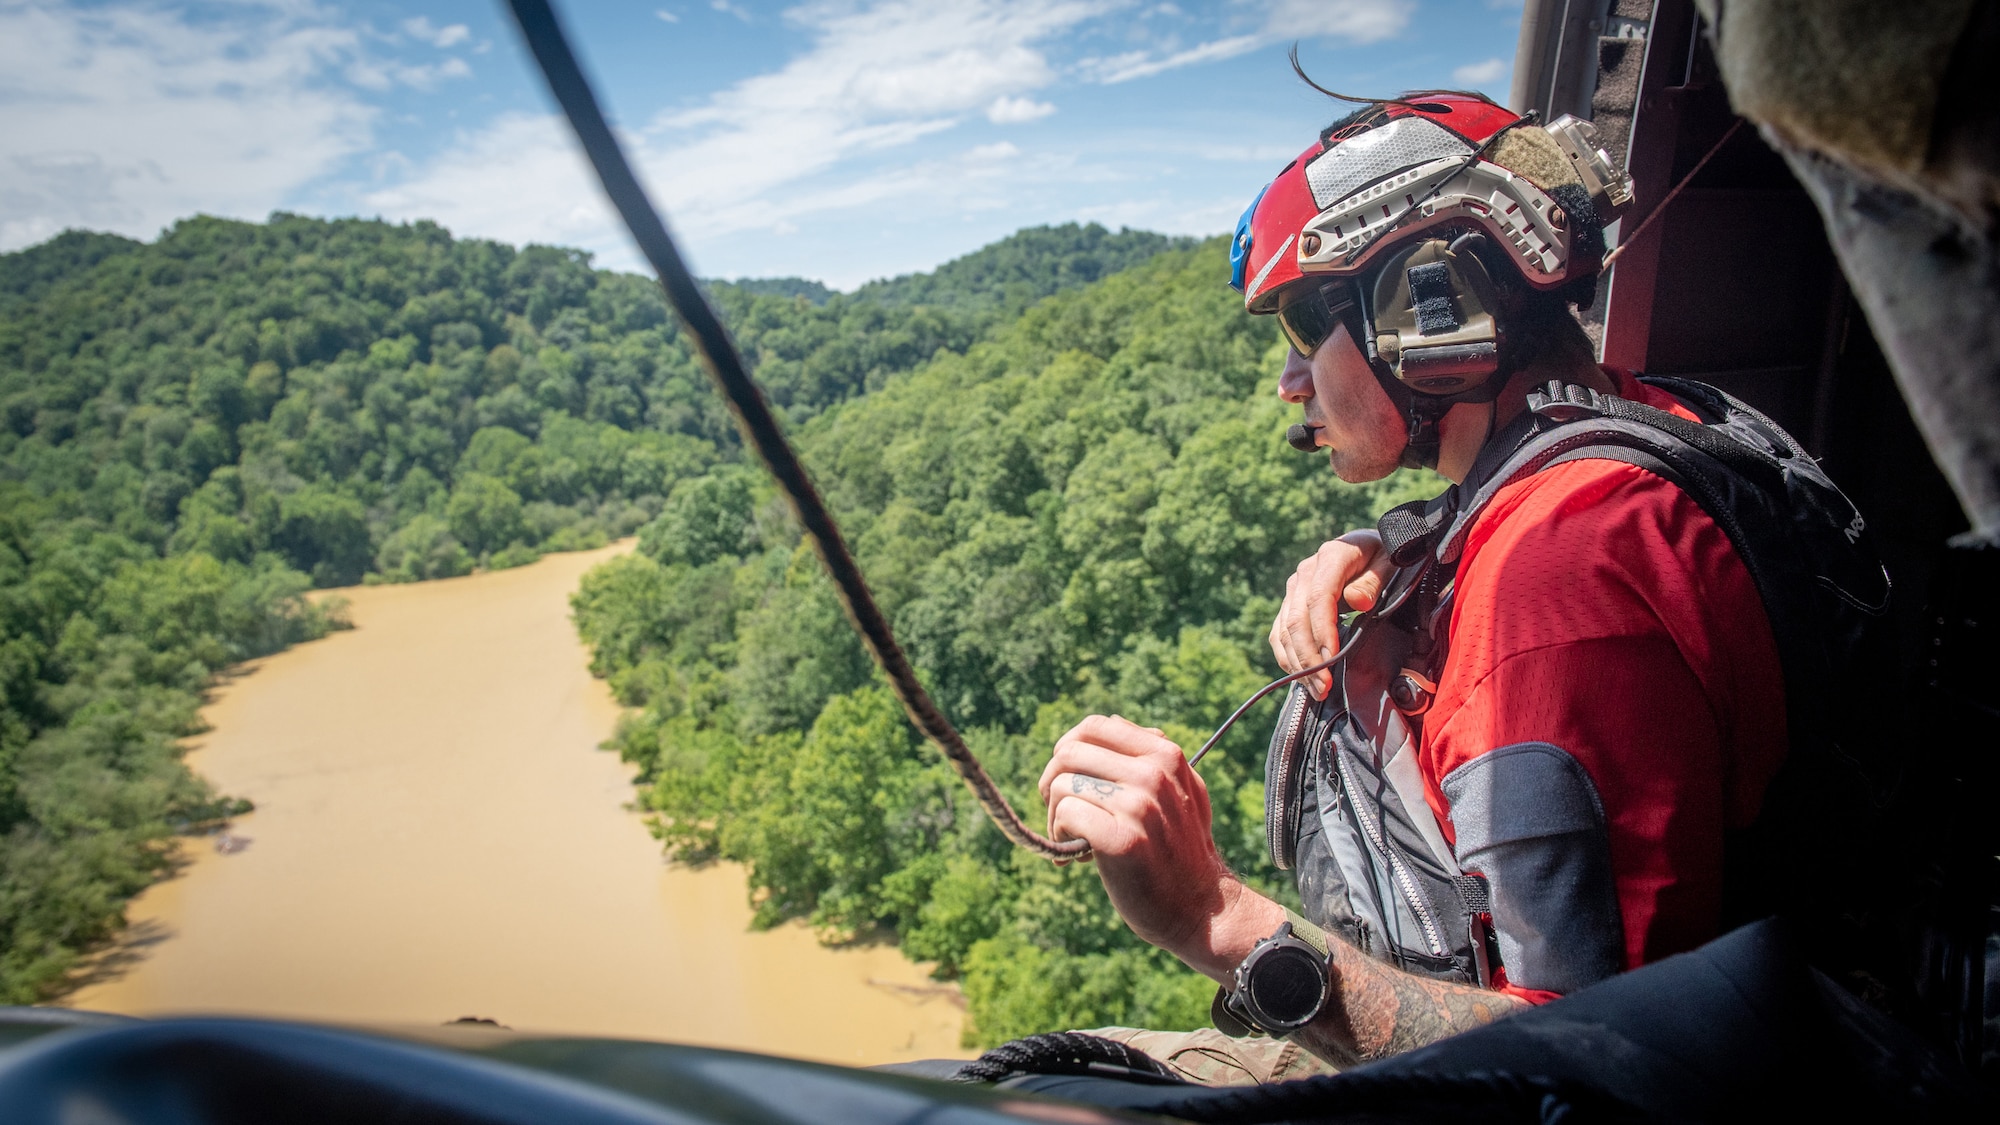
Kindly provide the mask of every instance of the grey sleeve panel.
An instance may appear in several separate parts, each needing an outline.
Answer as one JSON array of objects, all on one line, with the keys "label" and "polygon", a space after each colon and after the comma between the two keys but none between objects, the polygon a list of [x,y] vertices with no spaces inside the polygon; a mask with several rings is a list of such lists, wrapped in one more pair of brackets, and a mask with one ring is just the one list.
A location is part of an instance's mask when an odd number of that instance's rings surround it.
[{"label": "grey sleeve panel", "polygon": [[1509,982],[1523,987],[1567,993],[1623,970],[1625,957],[1622,918],[1612,873],[1605,816],[1595,785],[1580,764],[1567,752],[1549,743],[1532,742],[1500,747],[1456,768],[1441,781],[1456,836],[1455,851],[1462,869],[1482,873],[1490,886],[1494,931]]}]

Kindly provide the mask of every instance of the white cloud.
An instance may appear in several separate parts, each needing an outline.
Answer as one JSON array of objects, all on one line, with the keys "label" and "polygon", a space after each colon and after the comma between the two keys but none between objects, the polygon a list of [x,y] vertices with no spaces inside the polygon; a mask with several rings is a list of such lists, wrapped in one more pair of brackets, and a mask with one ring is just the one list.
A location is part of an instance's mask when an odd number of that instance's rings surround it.
[{"label": "white cloud", "polygon": [[499,237],[512,241],[580,245],[600,252],[622,245],[609,237],[617,222],[586,170],[566,124],[553,115],[507,114],[478,131],[460,136],[445,158],[432,163],[407,182],[368,193],[362,198],[368,209],[394,219],[437,218],[456,233]]},{"label": "white cloud", "polygon": [[1452,71],[1452,81],[1461,86],[1477,88],[1487,86],[1500,80],[1511,72],[1511,63],[1496,57],[1479,62],[1458,67]]},{"label": "white cloud", "polygon": [[710,6],[715,12],[731,15],[746,23],[752,22],[753,16],[746,8],[729,0],[711,0]]},{"label": "white cloud", "polygon": [[344,76],[356,86],[375,92],[387,91],[398,85],[425,91],[436,89],[440,79],[465,78],[472,74],[471,68],[462,58],[450,57],[440,63],[411,65],[392,60],[365,58],[357,58],[344,69]]},{"label": "white cloud", "polygon": [[680,16],[672,11],[665,9],[655,9],[654,16],[664,22],[672,24],[676,24],[680,22]]},{"label": "white cloud", "polygon": [[402,22],[401,27],[407,34],[441,49],[447,49],[470,38],[470,29],[464,24],[454,24],[443,27],[435,27],[427,17],[416,17]]},{"label": "white cloud", "polygon": [[1273,0],[1257,4],[1264,18],[1255,31],[1219,37],[1192,47],[1158,53],[1141,49],[1106,58],[1082,60],[1079,65],[1085,74],[1106,85],[1126,82],[1190,65],[1231,58],[1282,41],[1315,38],[1339,38],[1355,44],[1369,44],[1396,36],[1407,26],[1416,0]]},{"label": "white cloud", "polygon": [[[768,231],[780,222],[928,191],[949,192],[967,156],[913,166],[884,155],[982,113],[997,121],[1027,121],[1053,111],[1027,95],[1057,79],[1041,45],[1108,8],[1112,0],[883,0],[869,5],[816,3],[787,12],[786,19],[808,35],[811,46],[774,71],[744,79],[690,108],[671,111],[625,136],[628,152],[677,229],[697,242],[740,231]],[[364,196],[365,206],[393,218],[435,218],[454,231],[514,241],[561,242],[595,250],[607,265],[633,263],[625,241],[575,153],[560,118],[516,115],[461,137],[412,176]],[[990,162],[1002,154],[988,147],[979,158]]]},{"label": "white cloud", "polygon": [[1021,150],[1010,142],[1001,142],[976,146],[967,152],[968,159],[978,162],[991,162],[1011,159],[1021,155]]},{"label": "white cloud", "polygon": [[992,102],[985,111],[988,120],[996,124],[1016,124],[1034,121],[1056,112],[1056,107],[1050,103],[1036,101],[1031,98],[1003,95]]},{"label": "white cloud", "polygon": [[1188,65],[1230,58],[1254,50],[1270,41],[1263,35],[1243,35],[1214,40],[1158,58],[1151,57],[1145,52],[1130,52],[1103,61],[1096,74],[1097,80],[1109,85],[1146,77]]},{"label": "white cloud", "polygon": [[1228,144],[1208,142],[1199,142],[1184,146],[1177,151],[1206,160],[1275,165],[1295,156],[1301,146],[1296,144]]},{"label": "white cloud", "polygon": [[1406,26],[1415,6],[1414,0],[1277,0],[1269,4],[1265,34],[1274,39],[1330,37],[1344,39],[1357,45],[1377,42],[1396,36]]},{"label": "white cloud", "polygon": [[77,9],[45,2],[0,5],[0,116],[8,122],[0,137],[0,250],[32,244],[73,225],[150,237],[175,220],[198,212],[259,218],[300,188],[369,146],[374,112],[350,90],[325,81],[361,59],[356,35],[304,3],[239,4],[225,18],[190,20],[180,11],[137,2]]}]

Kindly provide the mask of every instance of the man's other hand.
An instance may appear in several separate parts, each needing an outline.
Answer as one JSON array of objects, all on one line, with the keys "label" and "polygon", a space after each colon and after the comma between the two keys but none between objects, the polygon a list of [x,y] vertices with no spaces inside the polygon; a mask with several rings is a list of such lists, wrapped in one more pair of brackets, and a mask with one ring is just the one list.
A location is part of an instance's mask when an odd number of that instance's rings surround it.
[{"label": "man's other hand", "polygon": [[1187,763],[1181,748],[1156,729],[1141,727],[1120,717],[1089,716],[1061,737],[1040,781],[1040,791],[1049,808],[1049,834],[1057,840],[1080,838],[1090,842],[1101,877],[1114,908],[1138,936],[1218,980],[1283,919],[1282,908],[1246,888],[1227,868],[1213,840],[1209,797],[1204,781]]},{"label": "man's other hand", "polygon": [[[1323,544],[1315,554],[1301,562],[1287,582],[1285,597],[1270,633],[1270,643],[1278,665],[1290,674],[1334,657],[1339,647],[1338,622],[1342,609],[1365,611],[1374,606],[1394,568],[1376,530],[1363,528]],[[1331,673],[1319,673],[1306,682],[1315,698],[1324,698],[1331,685]]]}]

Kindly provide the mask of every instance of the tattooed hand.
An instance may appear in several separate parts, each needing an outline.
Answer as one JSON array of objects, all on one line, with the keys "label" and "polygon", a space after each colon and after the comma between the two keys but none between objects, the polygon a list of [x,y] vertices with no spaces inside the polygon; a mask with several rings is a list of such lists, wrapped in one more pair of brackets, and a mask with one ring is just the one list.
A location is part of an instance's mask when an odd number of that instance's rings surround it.
[{"label": "tattooed hand", "polygon": [[1227,869],[1213,840],[1209,799],[1204,781],[1187,765],[1182,749],[1159,732],[1116,717],[1090,716],[1062,736],[1040,781],[1040,792],[1049,805],[1049,834],[1056,839],[1083,838],[1091,843],[1099,873],[1114,907],[1137,935],[1210,975],[1233,968],[1248,946],[1221,966],[1216,945],[1235,946],[1236,940],[1218,941],[1217,928],[1244,929],[1251,943],[1272,931],[1283,917],[1281,908],[1244,887]]},{"label": "tattooed hand", "polygon": [[1077,795],[1091,794],[1101,798],[1109,798],[1122,788],[1118,785],[1101,779],[1079,775],[1071,775],[1071,792]]}]

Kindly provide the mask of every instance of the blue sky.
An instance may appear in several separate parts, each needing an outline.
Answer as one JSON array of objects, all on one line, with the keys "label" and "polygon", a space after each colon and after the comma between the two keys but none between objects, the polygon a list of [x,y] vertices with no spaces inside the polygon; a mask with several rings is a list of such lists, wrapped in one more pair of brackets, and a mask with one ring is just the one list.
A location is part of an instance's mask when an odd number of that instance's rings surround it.
[{"label": "blue sky", "polygon": [[[561,8],[610,112],[696,270],[707,277],[805,275],[838,287],[937,265],[1028,225],[1082,220],[1201,236],[1227,230],[1254,192],[1340,110],[1292,77],[1283,54],[1295,39],[1312,74],[1333,88],[1373,95],[1424,86],[1474,86],[1505,100],[1520,13],[1519,0],[1280,0],[1155,3],[1150,0],[676,0],[569,2]],[[238,0],[198,3],[0,1],[0,251],[30,245],[72,226],[145,237],[194,212],[257,219],[273,211],[436,220],[460,235],[584,247],[605,267],[636,269],[639,261],[584,170],[499,4],[456,0],[410,3]]]}]

